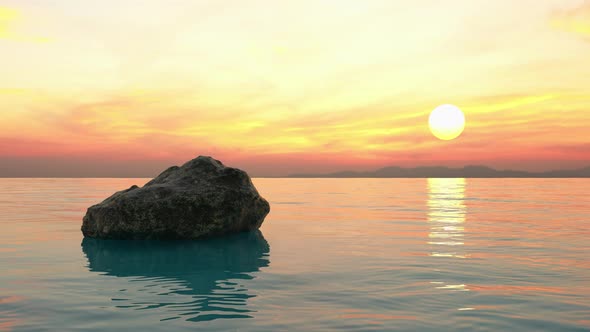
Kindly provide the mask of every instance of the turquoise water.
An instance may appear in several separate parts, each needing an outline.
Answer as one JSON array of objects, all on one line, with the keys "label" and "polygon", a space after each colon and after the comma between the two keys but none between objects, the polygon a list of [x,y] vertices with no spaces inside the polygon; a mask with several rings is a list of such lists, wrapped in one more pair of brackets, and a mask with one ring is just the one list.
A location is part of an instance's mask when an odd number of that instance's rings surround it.
[{"label": "turquoise water", "polygon": [[227,238],[193,242],[102,241],[82,238],[80,227],[85,208],[130,185],[146,183],[147,179],[0,179],[0,331],[138,331],[216,330],[221,331],[341,330],[365,331],[590,331],[590,181],[586,179],[253,179],[261,194],[271,202],[271,212],[259,232],[241,234]]}]

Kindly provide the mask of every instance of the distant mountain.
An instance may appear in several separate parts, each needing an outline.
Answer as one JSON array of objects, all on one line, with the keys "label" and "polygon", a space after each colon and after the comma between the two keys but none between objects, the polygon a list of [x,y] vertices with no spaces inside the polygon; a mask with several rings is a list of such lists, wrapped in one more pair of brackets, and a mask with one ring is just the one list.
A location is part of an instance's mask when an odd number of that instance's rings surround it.
[{"label": "distant mountain", "polygon": [[462,168],[452,168],[439,166],[431,167],[427,167],[405,168],[392,166],[379,169],[375,171],[358,172],[352,171],[346,171],[324,174],[294,174],[287,176],[293,178],[590,178],[590,167],[573,170],[558,170],[543,172],[531,172],[511,170],[496,170],[492,168],[484,166],[466,166]]}]

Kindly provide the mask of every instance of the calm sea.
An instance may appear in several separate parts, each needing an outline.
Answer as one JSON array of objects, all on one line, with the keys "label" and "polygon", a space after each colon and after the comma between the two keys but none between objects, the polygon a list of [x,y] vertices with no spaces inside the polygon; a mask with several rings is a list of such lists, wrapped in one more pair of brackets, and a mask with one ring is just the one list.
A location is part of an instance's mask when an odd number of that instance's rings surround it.
[{"label": "calm sea", "polygon": [[189,331],[325,331],[590,331],[590,179],[253,179],[261,194],[271,202],[271,212],[259,232],[206,241],[160,242],[83,240],[79,227],[86,208],[118,190],[145,183],[148,179],[0,179],[0,331]]}]

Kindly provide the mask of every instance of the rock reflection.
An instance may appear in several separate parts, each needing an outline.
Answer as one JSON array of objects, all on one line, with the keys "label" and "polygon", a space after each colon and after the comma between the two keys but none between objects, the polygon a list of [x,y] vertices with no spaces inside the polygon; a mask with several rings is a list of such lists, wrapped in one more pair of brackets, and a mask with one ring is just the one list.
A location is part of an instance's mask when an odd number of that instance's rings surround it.
[{"label": "rock reflection", "polygon": [[433,246],[430,255],[436,257],[448,257],[465,258],[465,254],[461,249],[464,244],[464,227],[466,211],[465,202],[465,179],[461,178],[430,178],[428,181],[428,191],[429,195],[428,204],[428,220],[430,224],[430,230],[428,243]]},{"label": "rock reflection", "polygon": [[206,321],[221,318],[249,318],[252,310],[247,307],[248,298],[256,297],[240,281],[254,278],[253,273],[269,265],[269,245],[260,232],[256,231],[220,238],[197,241],[130,241],[102,240],[85,238],[82,243],[82,249],[88,260],[88,269],[93,272],[99,272],[105,275],[125,278],[125,283],[120,291],[119,298],[112,298],[113,305],[118,308],[131,308],[139,310],[154,309],[164,311],[164,320],[181,318],[191,321]]}]

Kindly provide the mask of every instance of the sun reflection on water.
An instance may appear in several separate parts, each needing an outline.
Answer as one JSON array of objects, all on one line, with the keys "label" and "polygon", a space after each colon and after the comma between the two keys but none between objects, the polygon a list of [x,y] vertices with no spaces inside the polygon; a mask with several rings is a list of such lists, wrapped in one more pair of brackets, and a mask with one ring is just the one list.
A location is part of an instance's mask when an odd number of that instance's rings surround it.
[{"label": "sun reflection on water", "polygon": [[466,218],[465,193],[465,188],[466,180],[463,178],[428,178],[428,221],[430,225],[430,229],[428,243],[433,247],[429,256],[438,257],[446,257],[465,258],[466,256],[461,249],[464,245],[464,226]]},{"label": "sun reflection on water", "polygon": [[[468,257],[463,249],[465,243],[464,236],[466,216],[465,195],[465,190],[466,180],[463,178],[428,178],[428,221],[430,225],[430,230],[427,243],[431,246],[429,254],[432,257],[440,257],[450,259],[463,259]],[[431,281],[435,288],[440,290],[466,292],[470,290],[466,284],[456,281]],[[470,307],[462,307],[457,309],[461,311],[470,310],[474,309]]]}]

